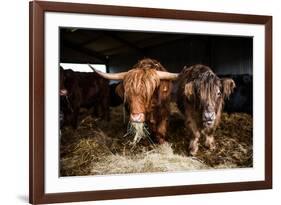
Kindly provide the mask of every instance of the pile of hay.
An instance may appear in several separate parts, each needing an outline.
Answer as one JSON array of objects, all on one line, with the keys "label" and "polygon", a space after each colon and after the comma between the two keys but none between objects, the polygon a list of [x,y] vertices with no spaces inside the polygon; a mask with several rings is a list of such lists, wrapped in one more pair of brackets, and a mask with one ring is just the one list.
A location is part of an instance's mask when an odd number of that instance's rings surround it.
[{"label": "pile of hay", "polygon": [[189,138],[185,136],[184,121],[183,117],[179,112],[173,104],[170,119],[170,125],[167,138],[168,142],[162,145],[156,145],[145,139],[140,141],[134,149],[128,144],[132,139],[124,137],[127,127],[123,122],[123,111],[122,106],[111,109],[111,119],[109,122],[101,120],[97,120],[90,116],[87,117],[82,120],[76,131],[66,127],[61,130],[60,153],[60,176],[66,176],[100,175],[109,174],[137,173],[152,172],[167,172],[219,168],[248,167],[252,167],[252,116],[245,114],[229,114],[223,113],[222,118],[222,122],[215,135],[216,137],[217,149],[213,151],[208,150],[204,146],[200,146],[198,154],[195,158],[188,155],[187,150]]},{"label": "pile of hay", "polygon": [[[253,125],[253,120],[251,115],[244,113],[234,113],[230,114],[226,113],[222,113],[221,122],[219,126],[214,135],[216,143],[216,149],[212,151],[205,147],[204,146],[204,141],[205,139],[201,136],[200,141],[199,150],[196,157],[210,167],[217,168],[236,168],[253,167],[253,152],[252,148],[253,142],[253,135],[252,131]],[[176,153],[184,153],[188,156],[187,150],[191,133],[185,134],[184,123],[184,117],[180,113],[174,104],[170,106],[172,111],[171,120],[174,123],[170,123],[169,138],[169,142],[173,144],[173,148]]]},{"label": "pile of hay", "polygon": [[93,167],[90,174],[96,174],[100,175],[107,174],[115,174],[134,173],[157,172],[167,172],[176,171],[191,170],[206,169],[207,167],[206,165],[194,158],[174,154],[170,144],[166,143],[162,145],[158,145],[154,150],[141,152],[137,154],[127,155],[122,155],[118,154],[114,155],[109,155],[102,160],[96,163],[93,163]]},{"label": "pile of hay", "polygon": [[162,145],[155,145],[153,148],[144,146],[142,150],[132,150],[125,146],[127,145],[120,146],[117,152],[118,145],[107,137],[106,137],[102,131],[97,132],[93,132],[94,136],[90,137],[84,137],[74,140],[70,144],[61,146],[61,157],[60,164],[61,168],[60,170],[61,176],[79,176],[92,174],[96,175],[113,174],[133,173],[158,172],[192,170],[204,169],[208,168],[205,164],[201,162],[196,158],[188,157],[182,155],[174,154],[173,150],[170,144],[166,143]]}]

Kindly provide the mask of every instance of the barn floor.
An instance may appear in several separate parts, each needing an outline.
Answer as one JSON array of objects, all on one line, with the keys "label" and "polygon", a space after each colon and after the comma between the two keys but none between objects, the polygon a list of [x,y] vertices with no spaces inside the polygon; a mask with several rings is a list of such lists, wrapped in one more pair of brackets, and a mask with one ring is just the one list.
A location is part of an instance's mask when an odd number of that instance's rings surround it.
[{"label": "barn floor", "polygon": [[223,113],[221,123],[215,135],[217,149],[213,151],[208,150],[204,146],[200,146],[199,151],[196,157],[188,156],[187,150],[188,144],[188,137],[184,137],[184,123],[183,118],[174,104],[171,104],[171,114],[167,139],[168,143],[161,145],[152,144],[148,139],[143,139],[137,146],[133,147],[128,143],[130,139],[124,136],[127,126],[123,122],[123,111],[122,106],[111,109],[111,119],[109,122],[95,119],[90,116],[84,117],[76,131],[74,131],[70,128],[64,128],[61,130],[60,147],[60,172],[61,176],[71,176],[94,175],[133,173],[177,171],[183,171],[204,169],[225,168],[233,168],[252,167],[252,116],[242,113],[237,113],[231,114]]}]

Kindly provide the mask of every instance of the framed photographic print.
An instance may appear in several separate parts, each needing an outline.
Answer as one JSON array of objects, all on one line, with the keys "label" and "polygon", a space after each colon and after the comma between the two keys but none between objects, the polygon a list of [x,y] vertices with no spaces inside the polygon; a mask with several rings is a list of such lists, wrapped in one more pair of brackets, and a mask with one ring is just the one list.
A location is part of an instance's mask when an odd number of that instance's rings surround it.
[{"label": "framed photographic print", "polygon": [[33,1],[30,5],[30,203],[48,203],[158,196],[265,189],[270,189],[272,185],[272,16],[267,16],[159,9]]}]

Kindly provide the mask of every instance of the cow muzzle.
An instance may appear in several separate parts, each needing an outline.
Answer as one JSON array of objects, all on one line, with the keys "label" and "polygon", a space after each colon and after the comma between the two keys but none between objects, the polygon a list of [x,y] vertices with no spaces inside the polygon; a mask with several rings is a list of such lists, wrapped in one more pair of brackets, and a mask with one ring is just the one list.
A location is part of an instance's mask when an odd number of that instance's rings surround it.
[{"label": "cow muzzle", "polygon": [[131,113],[130,116],[130,121],[133,122],[143,123],[145,121],[145,117],[144,113]]},{"label": "cow muzzle", "polygon": [[60,96],[67,96],[68,95],[68,91],[65,89],[60,89]]},{"label": "cow muzzle", "polygon": [[209,127],[213,126],[215,121],[216,115],[216,113],[214,112],[203,112],[202,120],[203,122],[203,126],[205,127]]}]

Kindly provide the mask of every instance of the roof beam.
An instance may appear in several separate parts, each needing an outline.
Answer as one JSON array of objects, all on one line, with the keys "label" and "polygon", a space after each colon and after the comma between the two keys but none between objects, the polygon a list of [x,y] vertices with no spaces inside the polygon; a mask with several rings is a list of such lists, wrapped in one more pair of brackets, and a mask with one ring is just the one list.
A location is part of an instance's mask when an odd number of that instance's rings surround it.
[{"label": "roof beam", "polygon": [[102,35],[100,34],[94,37],[79,44],[80,47],[83,47],[88,45],[89,44],[93,43],[102,37]]},{"label": "roof beam", "polygon": [[133,43],[122,38],[115,34],[106,32],[104,34],[108,36],[117,41],[118,41],[126,46],[127,46],[142,54],[145,54],[145,51],[141,48],[137,46]]},{"label": "roof beam", "polygon": [[162,42],[157,42],[151,45],[149,45],[142,48],[145,50],[147,50],[155,48],[159,46],[166,45],[164,44],[169,44],[176,41],[186,39],[184,38],[188,38],[184,36],[174,36],[176,37],[164,39]]},{"label": "roof beam", "polygon": [[62,45],[75,50],[90,56],[92,56],[96,58],[105,63],[108,61],[108,57],[99,52],[92,49],[87,49],[89,48],[82,47],[78,44],[76,44],[68,40],[64,39],[62,43]]}]

